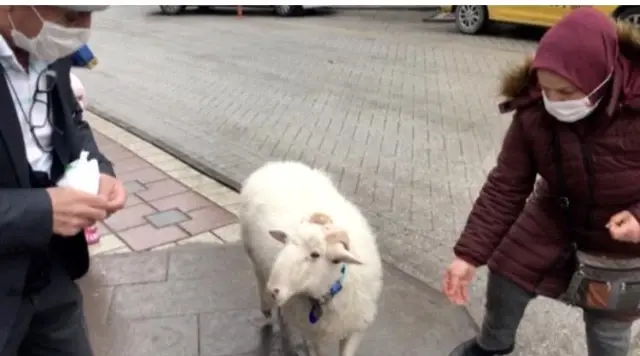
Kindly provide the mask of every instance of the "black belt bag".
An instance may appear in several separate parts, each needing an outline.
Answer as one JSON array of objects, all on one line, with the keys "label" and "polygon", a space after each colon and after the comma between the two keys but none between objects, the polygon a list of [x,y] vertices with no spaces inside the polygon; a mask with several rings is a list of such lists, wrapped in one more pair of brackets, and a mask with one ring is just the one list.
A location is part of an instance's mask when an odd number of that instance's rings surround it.
[{"label": "black belt bag", "polygon": [[576,269],[572,277],[568,288],[561,299],[569,304],[588,309],[616,312],[632,312],[640,311],[640,258],[628,259],[614,259],[603,256],[599,256],[576,250],[575,255],[577,263]]},{"label": "black belt bag", "polygon": [[[634,313],[640,311],[640,258],[624,258],[620,259],[580,251],[578,245],[574,243],[570,247],[570,255],[576,260],[576,266],[567,289],[560,299],[569,304],[587,309],[611,312]],[[565,180],[562,162],[562,154],[555,128],[552,135],[552,147],[556,163],[557,182],[560,192],[560,196],[558,204],[563,214],[567,229],[570,234],[575,234],[576,230],[569,211],[571,202],[567,195],[568,190]],[[594,202],[593,170],[588,156],[584,164],[586,168],[590,203]],[[589,213],[585,225],[590,226]],[[585,148],[582,155],[588,155]]]}]

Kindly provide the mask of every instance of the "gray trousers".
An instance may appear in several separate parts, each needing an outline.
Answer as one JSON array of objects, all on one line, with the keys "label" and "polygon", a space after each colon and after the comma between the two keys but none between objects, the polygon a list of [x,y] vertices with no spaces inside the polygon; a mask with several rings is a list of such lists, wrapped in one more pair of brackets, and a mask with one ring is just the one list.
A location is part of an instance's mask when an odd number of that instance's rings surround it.
[{"label": "gray trousers", "polygon": [[77,286],[60,267],[55,267],[52,273],[50,284],[40,291],[31,295],[25,296],[17,313],[15,324],[7,341],[0,351],[0,356],[92,356],[93,354],[87,335],[84,315],[82,307],[82,294]]},{"label": "gray trousers", "polygon": [[[510,349],[515,343],[515,338],[517,329],[528,304],[536,295],[527,292],[509,280],[494,273],[490,273],[487,290],[487,299],[486,312],[481,331],[478,337],[478,344],[487,350],[496,351]],[[613,320],[592,312],[584,311],[583,316],[586,328],[588,356],[627,356],[630,348],[631,322]]]}]

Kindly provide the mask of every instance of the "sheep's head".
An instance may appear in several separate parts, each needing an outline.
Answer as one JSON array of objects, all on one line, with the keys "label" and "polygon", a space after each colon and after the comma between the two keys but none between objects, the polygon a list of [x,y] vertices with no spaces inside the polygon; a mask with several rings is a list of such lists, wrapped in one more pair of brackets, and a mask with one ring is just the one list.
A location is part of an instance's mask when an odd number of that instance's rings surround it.
[{"label": "sheep's head", "polygon": [[304,220],[291,231],[271,230],[270,235],[284,245],[273,266],[267,286],[268,291],[273,297],[278,305],[282,306],[293,296],[301,294],[316,298],[320,297],[327,293],[332,284],[340,277],[340,270],[343,264],[361,264],[360,260],[349,250],[349,237],[345,231],[335,226],[329,216],[321,213],[316,213]]}]

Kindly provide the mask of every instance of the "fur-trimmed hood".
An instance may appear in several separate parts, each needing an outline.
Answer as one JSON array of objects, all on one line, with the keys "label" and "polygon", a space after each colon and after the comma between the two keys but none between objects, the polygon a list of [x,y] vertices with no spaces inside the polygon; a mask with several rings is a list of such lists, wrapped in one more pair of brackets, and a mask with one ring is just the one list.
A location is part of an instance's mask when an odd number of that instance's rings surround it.
[{"label": "fur-trimmed hood", "polygon": [[[505,99],[509,100],[521,96],[527,96],[524,89],[533,82],[530,74],[530,70],[533,60],[533,56],[527,56],[521,64],[505,72],[502,78],[500,89],[500,93]],[[635,61],[640,60],[640,30],[627,22],[616,21],[617,30],[620,46],[620,55],[628,57]],[[637,94],[640,97],[640,80],[637,80],[638,84],[633,87],[638,87]],[[636,78],[624,78],[624,80],[633,80]],[[634,74],[640,78],[640,73],[632,73]]]}]

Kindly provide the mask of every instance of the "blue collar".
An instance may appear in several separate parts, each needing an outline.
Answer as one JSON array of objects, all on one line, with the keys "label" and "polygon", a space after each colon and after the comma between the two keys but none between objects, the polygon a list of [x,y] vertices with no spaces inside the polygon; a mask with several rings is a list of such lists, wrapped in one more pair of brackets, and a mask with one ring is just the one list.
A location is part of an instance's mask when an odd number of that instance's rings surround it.
[{"label": "blue collar", "polygon": [[342,265],[340,272],[340,275],[336,281],[330,287],[328,292],[319,298],[310,298],[311,308],[309,314],[309,323],[314,324],[322,317],[323,313],[322,306],[329,302],[332,299],[343,289],[343,282],[345,277],[346,271],[346,265]]}]

